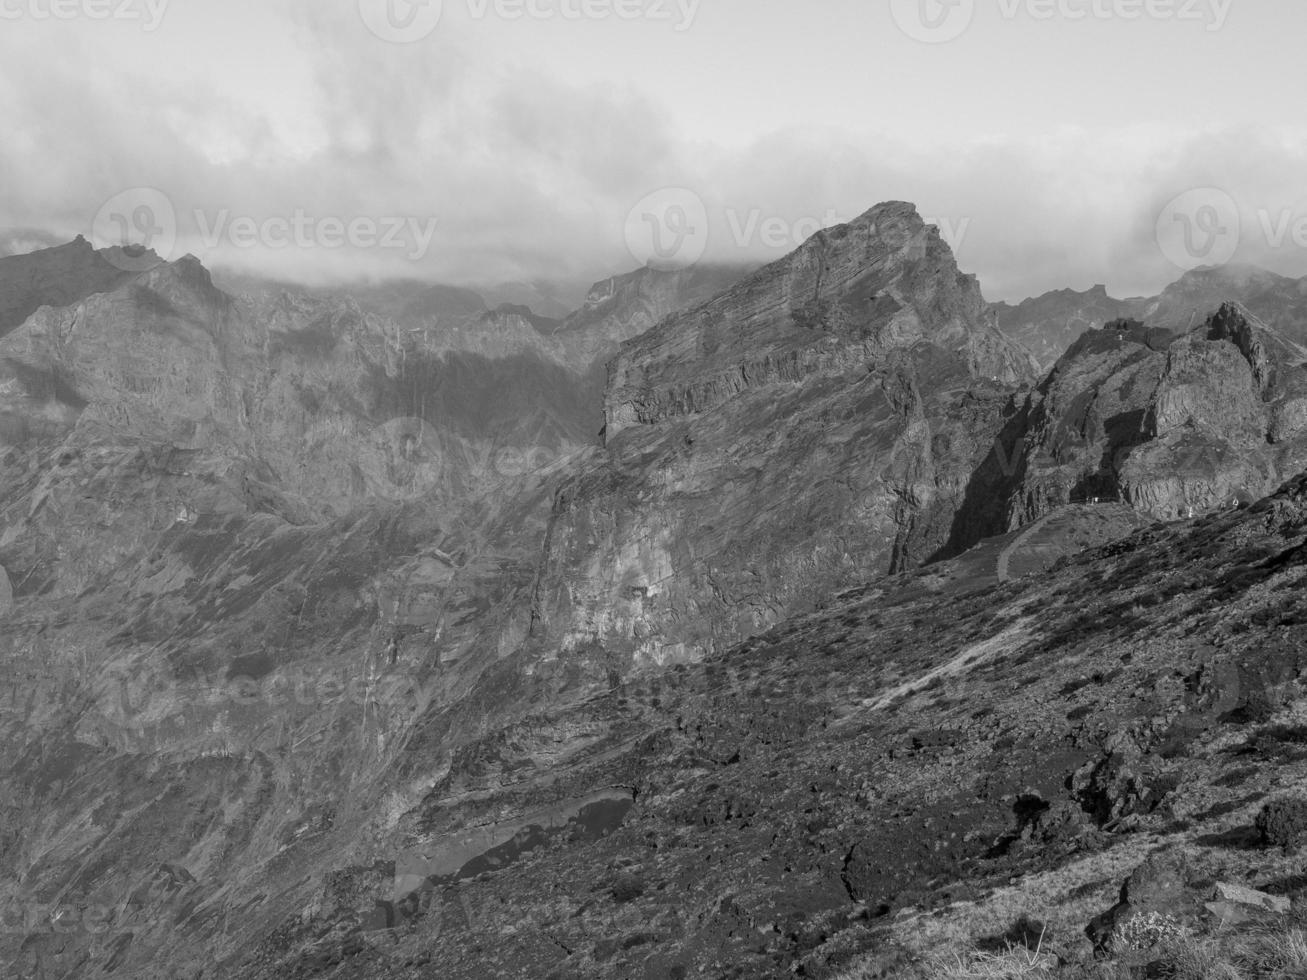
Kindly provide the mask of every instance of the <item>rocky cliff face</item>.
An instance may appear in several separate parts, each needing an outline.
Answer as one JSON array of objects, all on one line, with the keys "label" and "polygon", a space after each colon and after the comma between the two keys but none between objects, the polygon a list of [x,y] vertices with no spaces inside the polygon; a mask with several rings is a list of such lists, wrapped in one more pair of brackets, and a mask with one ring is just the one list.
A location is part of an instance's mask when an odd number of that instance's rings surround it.
[{"label": "rocky cliff face", "polygon": [[642,269],[597,283],[590,290],[582,307],[564,319],[552,335],[563,347],[572,361],[593,364],[604,362],[616,354],[621,344],[643,334],[671,315],[702,304],[727,289],[751,271],[747,268],[720,266],[697,266],[681,270]]},{"label": "rocky cliff face", "polygon": [[1301,440],[1301,393],[1307,378],[1307,352],[1240,306],[1227,304],[1192,331],[1181,334],[1122,320],[1081,336],[1024,406],[1024,428],[1013,445],[1011,472],[1016,486],[1008,523],[1016,527],[1067,501],[1098,497],[1124,500],[1154,518],[1173,518],[1259,497],[1307,464],[1307,448]]},{"label": "rocky cliff face", "polygon": [[949,546],[971,472],[1001,430],[1010,393],[1002,381],[1028,377],[1028,358],[996,331],[973,279],[960,275],[946,246],[907,204],[881,205],[853,224],[818,235],[791,257],[759,271],[702,306],[672,317],[626,345],[610,366],[606,408],[606,454],[563,486],[557,498],[536,595],[532,641],[550,656],[599,648],[636,666],[690,661],[770,626],[786,614],[860,579],[917,564]]},{"label": "rocky cliff face", "polygon": [[926,342],[960,357],[972,375],[1010,385],[1033,378],[1034,368],[1027,354],[1000,334],[973,278],[961,274],[936,229],[923,223],[910,204],[881,205],[854,222],[818,233],[792,255],[759,271],[709,303],[667,320],[626,347],[611,366],[605,414],[610,438],[625,428],[708,411],[747,388],[779,381],[793,383],[811,375],[837,374],[888,353]]}]

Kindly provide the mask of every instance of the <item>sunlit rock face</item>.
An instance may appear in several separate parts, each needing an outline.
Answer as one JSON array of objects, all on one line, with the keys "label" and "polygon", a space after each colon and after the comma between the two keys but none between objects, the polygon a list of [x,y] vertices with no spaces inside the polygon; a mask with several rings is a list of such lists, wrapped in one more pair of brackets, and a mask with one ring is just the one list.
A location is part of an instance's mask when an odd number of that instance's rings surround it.
[{"label": "sunlit rock face", "polygon": [[606,401],[606,455],[568,481],[557,495],[536,601],[534,636],[549,656],[601,648],[643,666],[689,661],[765,628],[823,594],[870,576],[920,563],[950,545],[972,472],[1003,426],[1012,382],[1033,377],[1029,357],[997,331],[974,280],[960,273],[946,245],[909,205],[887,203],[843,227],[820,233],[790,256],[746,278],[705,304],[669,318],[624,346],[610,366]]},{"label": "sunlit rock face", "polygon": [[1009,525],[1017,527],[1068,501],[1099,497],[1124,500],[1151,517],[1168,519],[1206,512],[1262,496],[1307,464],[1307,446],[1302,441],[1307,350],[1236,304],[1224,304],[1194,329],[1182,334],[1121,320],[1081,336],[1025,405],[1027,423],[1016,467]]},{"label": "sunlit rock face", "polygon": [[837,374],[889,352],[928,343],[959,356],[974,376],[1011,384],[1032,379],[1035,370],[1027,353],[1000,334],[973,278],[959,273],[951,252],[934,227],[925,225],[910,204],[881,204],[855,222],[820,232],[787,258],[766,267],[707,304],[667,320],[626,347],[611,366],[606,408],[609,437],[634,424],[652,424],[672,417],[705,412],[747,388],[778,381],[795,383],[810,375]]}]

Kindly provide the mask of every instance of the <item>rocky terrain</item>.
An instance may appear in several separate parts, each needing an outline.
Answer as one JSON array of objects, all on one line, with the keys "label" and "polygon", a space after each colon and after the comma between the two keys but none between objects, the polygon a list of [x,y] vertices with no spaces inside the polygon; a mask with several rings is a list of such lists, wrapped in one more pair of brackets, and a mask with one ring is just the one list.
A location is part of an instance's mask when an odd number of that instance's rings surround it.
[{"label": "rocky terrain", "polygon": [[1096,329],[1111,321],[1137,315],[1148,301],[1139,299],[1120,300],[1109,296],[1105,286],[1097,285],[1083,292],[1068,289],[1051,292],[1014,305],[999,303],[994,306],[1002,331],[1029,350],[1035,357],[1042,371],[1047,371],[1076,340],[1089,329]]},{"label": "rocky terrain", "polygon": [[1259,498],[1307,467],[1303,396],[1307,388],[1307,351],[1236,304],[1226,304],[1188,333],[1179,334],[1135,321],[1120,320],[1081,336],[1022,406],[984,470],[984,500],[1010,489],[1008,524],[1017,527],[1066,502],[1096,498],[1122,500],[1144,514],[1161,519],[1192,516]]},{"label": "rocky terrain", "polygon": [[1307,345],[1307,279],[1295,280],[1251,266],[1233,264],[1189,271],[1155,297],[1120,299],[1110,297],[1102,285],[1086,291],[1058,290],[1012,305],[1001,303],[993,305],[1002,331],[1032,352],[1045,372],[1087,331],[1119,319],[1139,319],[1153,326],[1184,333],[1194,330],[1224,302],[1239,302],[1263,321],[1296,343]]},{"label": "rocky terrain", "polygon": [[108,291],[132,278],[132,273],[119,268],[82,237],[74,242],[33,253],[8,256],[0,266],[0,338],[17,327],[41,306],[63,307],[71,305],[93,294]]},{"label": "rocky terrain", "polygon": [[1191,326],[1122,320],[1080,336],[1044,376],[911,205],[890,202],[759,270],[642,271],[597,285],[581,309],[560,319],[442,289],[408,287],[358,298],[247,284],[228,293],[192,258],[113,280],[46,289],[41,254],[23,258],[29,312],[0,342],[0,666],[3,739],[0,962],[15,977],[618,977],[907,975],[944,943],[1002,939],[1022,915],[1042,917],[1049,955],[1070,967],[1112,950],[1122,912],[1085,931],[1151,853],[1184,856],[1181,890],[1235,883],[1284,898],[1302,891],[1301,871],[1253,829],[1261,807],[1302,779],[1304,644],[1293,604],[1307,546],[1304,351],[1292,330],[1222,298]]},{"label": "rocky terrain", "polygon": [[1194,270],[1186,274],[1155,298],[1144,302],[1137,314],[1153,325],[1186,332],[1197,325],[1222,303],[1236,301],[1253,311],[1261,320],[1299,344],[1307,343],[1307,317],[1307,280],[1287,278],[1253,266],[1233,264],[1226,266]]}]

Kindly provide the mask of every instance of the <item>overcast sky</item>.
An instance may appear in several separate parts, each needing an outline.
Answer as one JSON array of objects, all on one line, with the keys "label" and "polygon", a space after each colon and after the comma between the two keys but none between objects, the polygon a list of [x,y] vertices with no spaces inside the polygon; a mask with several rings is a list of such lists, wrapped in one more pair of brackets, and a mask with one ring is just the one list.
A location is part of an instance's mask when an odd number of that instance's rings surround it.
[{"label": "overcast sky", "polygon": [[477,283],[536,278],[595,279],[651,259],[727,261],[779,257],[818,226],[852,218],[881,200],[910,200],[941,227],[992,300],[1105,282],[1117,296],[1154,292],[1190,265],[1233,258],[1307,276],[1306,3],[1296,0],[771,0],[426,0],[120,0],[0,0],[0,228],[34,228],[65,236],[147,235],[160,251],[300,278],[390,274]]}]

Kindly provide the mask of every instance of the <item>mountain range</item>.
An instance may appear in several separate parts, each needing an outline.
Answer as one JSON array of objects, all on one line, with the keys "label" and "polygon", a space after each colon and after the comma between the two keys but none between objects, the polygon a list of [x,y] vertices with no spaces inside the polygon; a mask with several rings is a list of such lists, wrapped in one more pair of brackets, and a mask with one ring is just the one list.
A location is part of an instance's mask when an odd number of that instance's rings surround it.
[{"label": "mountain range", "polygon": [[889,201],[760,269],[641,270],[596,284],[575,311],[521,304],[544,286],[494,296],[418,282],[313,290],[206,270],[199,260],[101,254],[84,241],[0,259],[0,725],[8,754],[0,776],[1,960],[16,977],[857,977],[913,975],[950,928],[979,940],[1037,914],[1050,952],[1071,967],[1112,951],[1112,928],[1084,931],[1149,856],[1183,854],[1194,890],[1234,877],[1273,896],[1302,894],[1301,869],[1249,836],[1257,812],[1304,777],[1304,623],[1285,598],[1301,588],[1307,551],[1307,283],[1231,266],[1188,273],[1156,299],[1112,300],[1103,288],[994,307],[912,205]]}]

